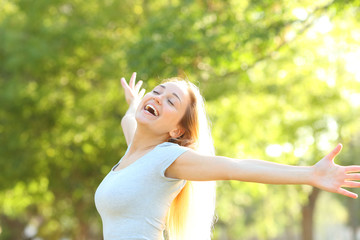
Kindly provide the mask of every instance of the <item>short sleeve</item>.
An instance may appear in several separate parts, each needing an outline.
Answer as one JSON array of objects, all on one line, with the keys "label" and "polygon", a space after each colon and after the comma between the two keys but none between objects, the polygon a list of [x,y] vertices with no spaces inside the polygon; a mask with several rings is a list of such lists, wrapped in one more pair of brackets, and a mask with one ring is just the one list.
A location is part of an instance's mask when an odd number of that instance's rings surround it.
[{"label": "short sleeve", "polygon": [[160,165],[160,175],[164,178],[168,180],[178,180],[180,179],[169,178],[165,176],[165,171],[180,155],[189,150],[189,148],[180,146],[174,143],[167,142],[158,147],[161,152],[160,156],[161,155],[162,157]]}]

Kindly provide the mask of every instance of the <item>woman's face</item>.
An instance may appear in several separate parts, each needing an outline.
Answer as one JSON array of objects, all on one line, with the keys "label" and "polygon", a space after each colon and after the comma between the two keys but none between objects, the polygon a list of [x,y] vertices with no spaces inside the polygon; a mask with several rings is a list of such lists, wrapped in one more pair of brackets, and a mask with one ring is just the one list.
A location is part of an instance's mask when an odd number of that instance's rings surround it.
[{"label": "woman's face", "polygon": [[157,86],[150,92],[145,95],[140,103],[135,116],[138,124],[146,125],[147,128],[158,135],[163,135],[169,138],[169,135],[174,138],[181,136],[183,131],[179,123],[185,113],[190,101],[189,93],[186,87],[180,84],[172,82],[166,82],[168,83],[161,84]]}]

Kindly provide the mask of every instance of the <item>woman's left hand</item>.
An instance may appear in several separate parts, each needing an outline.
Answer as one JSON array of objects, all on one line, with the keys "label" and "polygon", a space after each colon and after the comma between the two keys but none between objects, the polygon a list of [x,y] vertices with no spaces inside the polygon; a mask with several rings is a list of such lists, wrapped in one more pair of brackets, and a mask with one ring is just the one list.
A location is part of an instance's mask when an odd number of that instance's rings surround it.
[{"label": "woman's left hand", "polygon": [[341,194],[345,196],[357,199],[358,195],[345,189],[342,187],[353,188],[360,188],[360,182],[355,181],[360,179],[360,166],[356,165],[350,166],[341,166],[334,163],[334,159],[341,150],[343,145],[339,144],[330,153],[313,166],[314,170],[313,186],[314,186],[327,191]]}]

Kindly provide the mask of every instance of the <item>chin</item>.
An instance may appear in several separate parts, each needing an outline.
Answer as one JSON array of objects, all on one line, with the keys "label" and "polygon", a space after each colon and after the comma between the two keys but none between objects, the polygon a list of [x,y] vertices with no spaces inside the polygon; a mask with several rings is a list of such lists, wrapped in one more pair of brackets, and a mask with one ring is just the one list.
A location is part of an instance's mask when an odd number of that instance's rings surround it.
[{"label": "chin", "polygon": [[140,126],[140,125],[145,127],[150,130],[156,130],[154,129],[152,128],[156,128],[156,123],[155,125],[154,120],[149,119],[143,116],[140,116],[136,115],[135,118],[138,126]]}]

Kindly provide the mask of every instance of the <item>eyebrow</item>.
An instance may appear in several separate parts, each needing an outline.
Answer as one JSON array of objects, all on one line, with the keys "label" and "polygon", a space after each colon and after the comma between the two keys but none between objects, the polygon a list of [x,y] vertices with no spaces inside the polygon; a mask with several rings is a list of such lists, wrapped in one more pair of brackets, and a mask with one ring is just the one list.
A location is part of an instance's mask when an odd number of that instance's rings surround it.
[{"label": "eyebrow", "polygon": [[[181,100],[179,96],[175,93],[172,94],[179,99],[179,100],[181,104]],[[163,85],[158,85],[161,87],[165,89],[167,88]]]}]

